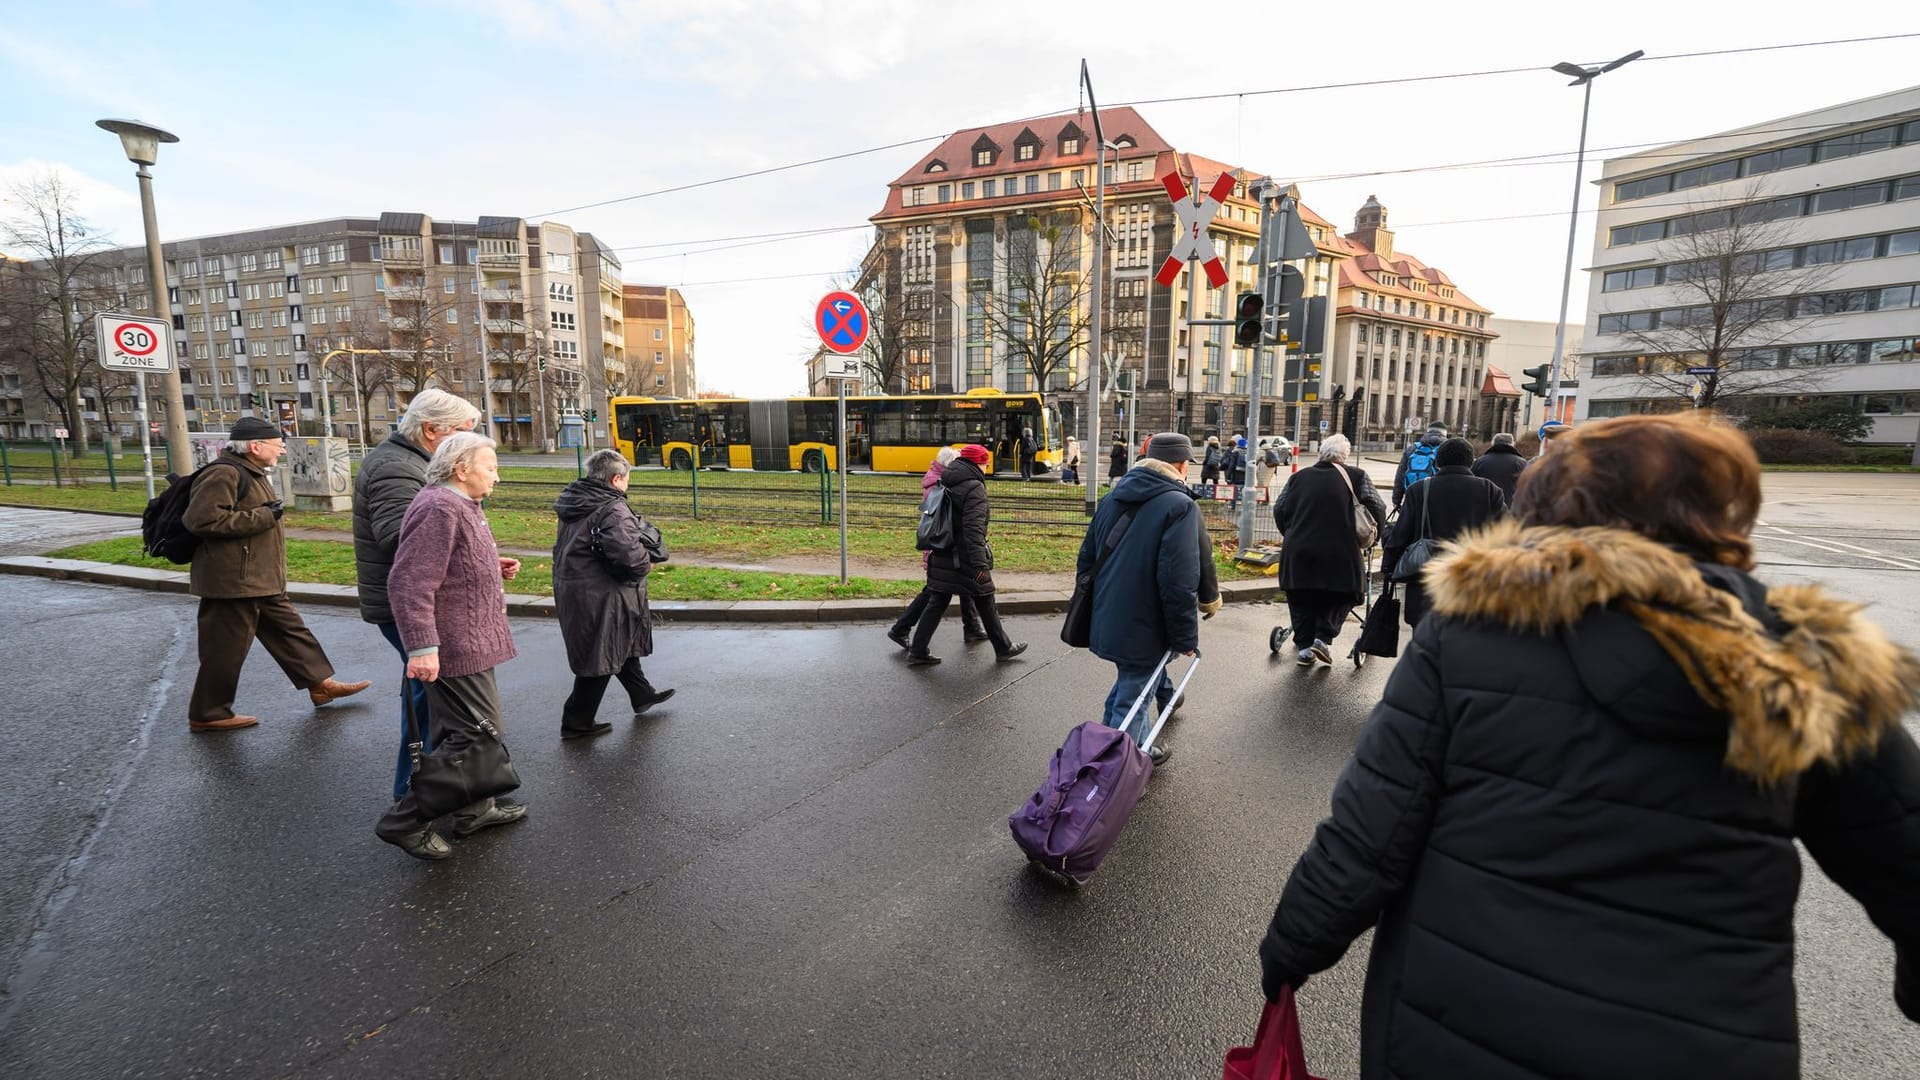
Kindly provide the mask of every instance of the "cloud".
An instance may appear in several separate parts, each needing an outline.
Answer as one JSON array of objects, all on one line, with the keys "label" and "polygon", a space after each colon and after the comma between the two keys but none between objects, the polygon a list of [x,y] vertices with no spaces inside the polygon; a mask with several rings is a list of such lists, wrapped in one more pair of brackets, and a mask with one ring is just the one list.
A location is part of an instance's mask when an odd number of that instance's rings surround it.
[{"label": "cloud", "polygon": [[[121,80],[112,68],[87,61],[42,40],[34,39],[0,27],[0,69],[9,68],[29,73],[47,89],[66,99],[84,101],[112,109],[123,106],[130,96]],[[15,79],[24,84],[29,80]]]},{"label": "cloud", "polygon": [[137,190],[130,175],[124,182],[101,180],[66,164],[38,159],[22,159],[14,161],[0,161],[0,217],[10,217],[19,212],[12,199],[15,187],[35,181],[51,173],[57,173],[72,194],[77,212],[94,229],[108,236],[117,244],[136,244],[141,242],[142,229]]}]

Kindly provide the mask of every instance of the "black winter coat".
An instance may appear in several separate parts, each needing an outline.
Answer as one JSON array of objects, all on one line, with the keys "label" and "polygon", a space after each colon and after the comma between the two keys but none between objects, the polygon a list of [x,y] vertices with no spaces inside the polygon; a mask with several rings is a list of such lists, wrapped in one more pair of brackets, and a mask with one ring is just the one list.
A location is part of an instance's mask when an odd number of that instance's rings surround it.
[{"label": "black winter coat", "polygon": [[1517,482],[1528,461],[1514,446],[1492,445],[1487,453],[1474,462],[1471,468],[1472,474],[1492,481],[1501,488],[1509,505],[1513,503]]},{"label": "black winter coat", "polygon": [[[1437,475],[1410,488],[1400,514],[1385,539],[1382,566],[1389,582],[1404,550],[1421,537],[1424,523],[1425,535],[1438,542],[1447,541],[1501,518],[1507,511],[1507,501],[1495,483],[1473,475],[1468,466],[1441,467]],[[1407,625],[1414,626],[1427,614],[1430,605],[1423,584],[1417,579],[1408,583],[1402,612]]]},{"label": "black winter coat", "polygon": [[1897,946],[1896,1001],[1920,1021],[1920,752],[1900,723],[1920,689],[1920,663],[1847,605],[1807,585],[1772,590],[1725,566],[1697,567],[1672,549],[1619,529],[1523,529],[1505,522],[1437,561],[1428,575],[1436,612],[1416,630],[1333,793],[1332,811],[1293,870],[1260,951],[1268,993],[1335,964],[1357,935],[1375,927],[1361,1020],[1362,1078],[1727,1078],[1786,1080],[1799,1077],[1792,917],[1802,870],[1796,839]]},{"label": "black winter coat", "polygon": [[990,596],[995,592],[990,573],[982,580],[980,575],[993,569],[992,553],[987,538],[990,515],[984,475],[978,466],[959,457],[945,466],[939,482],[946,490],[946,499],[951,505],[956,542],[953,547],[932,552],[927,563],[927,586],[935,591],[958,595]]},{"label": "black winter coat", "polygon": [[1116,482],[1128,471],[1128,451],[1124,443],[1116,442],[1110,448],[1108,472],[1108,478],[1110,482]]},{"label": "black winter coat", "polygon": [[[1355,604],[1362,602],[1366,588],[1362,553],[1357,544],[1352,507],[1356,497],[1383,529],[1387,511],[1367,474],[1357,467],[1322,462],[1292,475],[1274,505],[1275,526],[1283,538],[1277,584],[1283,590],[1325,590],[1351,595]],[[1352,493],[1334,469],[1344,469],[1352,484]]]},{"label": "black winter coat", "polygon": [[[639,521],[623,493],[602,480],[579,479],[566,486],[554,507],[560,522],[553,554],[553,580],[555,608],[572,673],[583,676],[612,675],[631,657],[647,657],[652,651],[651,623],[646,580],[652,563],[640,538]],[[596,528],[601,552],[593,550]]]},{"label": "black winter coat", "polygon": [[395,619],[388,600],[387,580],[398,544],[400,526],[408,506],[425,484],[426,469],[432,455],[395,431],[365,455],[355,480],[352,504],[352,520],[359,606],[362,618],[371,624],[393,623]]}]

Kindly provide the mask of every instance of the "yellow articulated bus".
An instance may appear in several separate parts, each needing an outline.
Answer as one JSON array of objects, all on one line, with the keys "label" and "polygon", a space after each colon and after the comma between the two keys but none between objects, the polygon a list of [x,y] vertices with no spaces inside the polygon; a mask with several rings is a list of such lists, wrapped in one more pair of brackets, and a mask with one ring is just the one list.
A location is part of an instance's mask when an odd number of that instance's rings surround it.
[{"label": "yellow articulated bus", "polygon": [[[837,402],[833,397],[807,397],[767,400],[616,397],[611,400],[614,445],[635,465],[662,465],[675,469],[714,467],[746,470],[815,472],[838,469]],[[847,399],[848,468],[880,472],[923,473],[940,447],[979,443],[993,456],[986,472],[1018,472],[1018,440],[1024,429],[1032,429],[1036,444],[1036,473],[1056,471],[1062,462],[1061,426],[1057,409],[1036,393],[1006,393],[993,389],[973,389],[960,394],[851,397]]]}]

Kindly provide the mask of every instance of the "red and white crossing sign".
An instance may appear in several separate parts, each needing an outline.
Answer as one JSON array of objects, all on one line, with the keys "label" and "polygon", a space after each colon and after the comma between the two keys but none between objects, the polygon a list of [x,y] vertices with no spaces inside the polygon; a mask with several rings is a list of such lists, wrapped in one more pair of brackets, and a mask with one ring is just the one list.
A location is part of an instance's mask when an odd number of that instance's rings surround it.
[{"label": "red and white crossing sign", "polygon": [[1171,287],[1183,266],[1190,260],[1199,261],[1205,270],[1210,288],[1224,287],[1229,279],[1223,263],[1217,254],[1207,230],[1225,198],[1231,194],[1235,181],[1231,173],[1222,173],[1209,189],[1195,200],[1181,175],[1175,173],[1162,177],[1180,224],[1171,252],[1155,277],[1160,285]]}]

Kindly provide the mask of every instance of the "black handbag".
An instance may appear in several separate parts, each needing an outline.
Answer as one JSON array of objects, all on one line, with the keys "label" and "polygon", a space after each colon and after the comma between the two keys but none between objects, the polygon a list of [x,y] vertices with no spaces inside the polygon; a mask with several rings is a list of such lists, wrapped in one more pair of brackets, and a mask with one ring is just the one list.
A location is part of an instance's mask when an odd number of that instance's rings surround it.
[{"label": "black handbag", "polygon": [[1416,580],[1425,566],[1435,555],[1437,546],[1430,534],[1428,513],[1431,499],[1432,480],[1425,482],[1422,500],[1421,521],[1418,536],[1400,555],[1395,564],[1392,578],[1393,582],[1408,582]]},{"label": "black handbag", "polygon": [[410,789],[423,820],[447,815],[484,800],[512,792],[522,785],[507,748],[496,726],[487,718],[479,718],[479,732],[454,727],[444,732],[431,753],[422,754],[423,744],[413,713],[411,695],[402,695],[409,751],[413,766]]},{"label": "black handbag", "polygon": [[668,562],[671,554],[659,528],[636,513],[635,516],[641,541],[647,552],[650,561],[656,563]]},{"label": "black handbag", "polygon": [[1390,583],[1367,613],[1361,633],[1354,647],[1357,653],[1389,658],[1397,656],[1398,652],[1402,606]]}]

